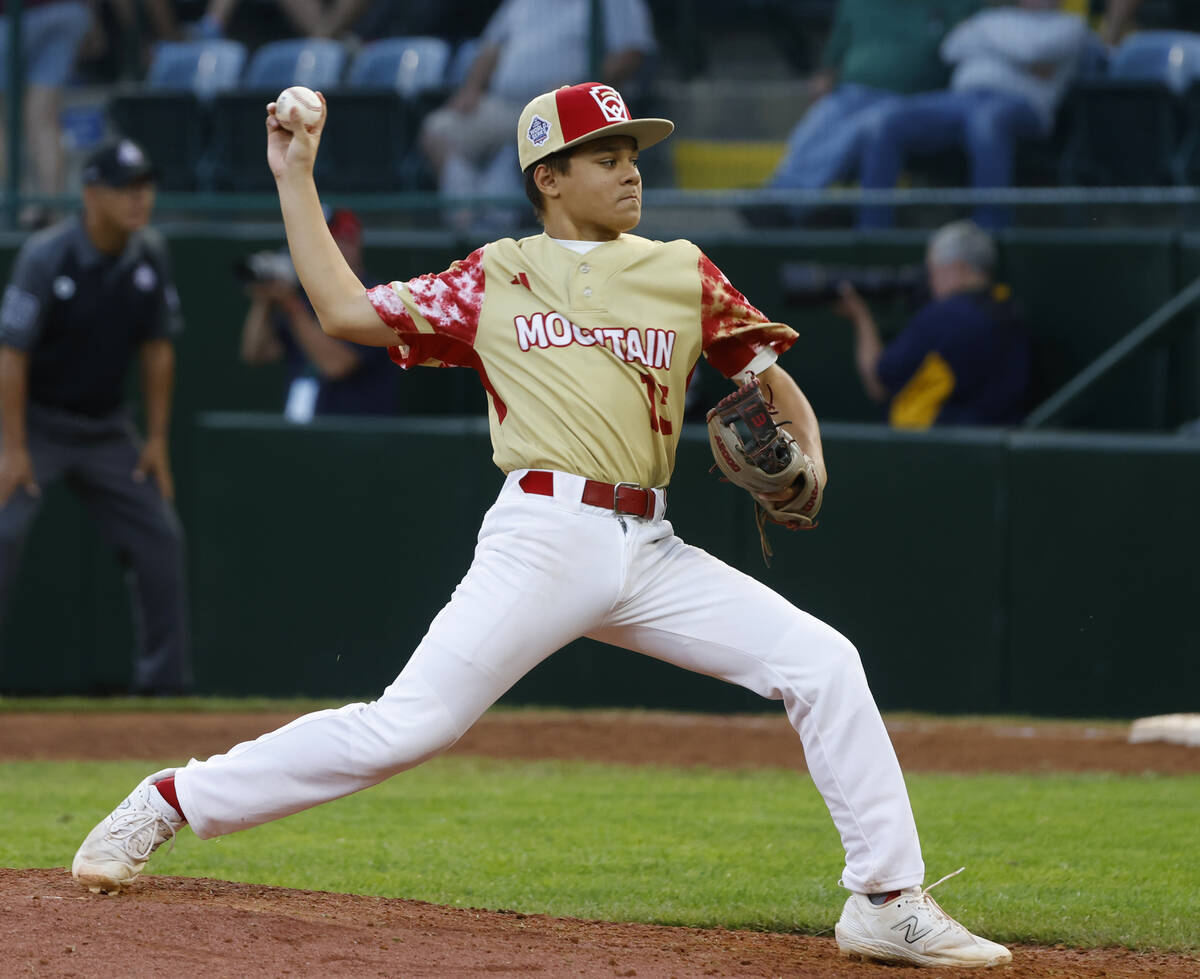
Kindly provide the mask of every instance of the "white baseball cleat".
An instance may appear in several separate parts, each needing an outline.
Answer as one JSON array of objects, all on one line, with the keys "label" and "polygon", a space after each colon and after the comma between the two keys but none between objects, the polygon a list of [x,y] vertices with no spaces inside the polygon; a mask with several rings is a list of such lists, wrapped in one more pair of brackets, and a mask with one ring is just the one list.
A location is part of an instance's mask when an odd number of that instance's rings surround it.
[{"label": "white baseball cleat", "polygon": [[875,906],[865,894],[850,894],[835,929],[836,940],[842,955],[877,961],[923,966],[988,967],[1009,963],[1013,956],[1004,946],[975,935],[945,912],[927,892],[962,869],[925,888],[915,886],[903,890],[898,897],[881,906]]},{"label": "white baseball cleat", "polygon": [[167,769],[147,777],[106,817],[88,834],[73,860],[72,875],[93,893],[115,894],[136,879],[151,855],[163,842],[174,837],[185,821],[153,787],[155,783],[174,774],[175,769]]}]

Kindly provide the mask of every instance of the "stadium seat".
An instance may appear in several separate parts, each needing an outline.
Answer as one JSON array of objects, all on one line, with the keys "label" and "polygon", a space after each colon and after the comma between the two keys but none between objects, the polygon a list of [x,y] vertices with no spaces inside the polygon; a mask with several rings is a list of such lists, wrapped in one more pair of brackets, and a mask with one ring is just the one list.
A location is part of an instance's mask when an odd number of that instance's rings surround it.
[{"label": "stadium seat", "polygon": [[202,98],[210,98],[217,93],[237,87],[247,59],[246,48],[240,43],[232,40],[215,39],[177,42],[162,42],[156,46],[146,77],[145,89],[155,91],[189,91]]},{"label": "stadium seat", "polygon": [[1177,181],[1185,185],[1200,185],[1200,82],[1195,82],[1182,97],[1186,122],[1185,130],[1177,157]]},{"label": "stadium seat", "polygon": [[378,40],[365,45],[351,64],[346,77],[346,87],[357,89],[382,89],[396,92],[406,98],[412,98],[427,91],[444,89],[451,50],[450,44],[441,38],[429,37],[398,37]]},{"label": "stadium seat", "polygon": [[1066,133],[1060,172],[1062,184],[1092,186],[1140,186],[1173,184],[1177,178],[1177,160],[1183,127],[1180,105],[1170,89],[1160,81],[1111,77],[1080,80],[1068,93],[1063,112]]},{"label": "stadium seat", "polygon": [[271,42],[262,46],[251,56],[238,90],[217,95],[214,101],[212,147],[207,166],[215,190],[266,191],[275,187],[265,160],[263,129],[264,106],[289,85],[303,85],[316,90],[331,91],[338,86],[346,63],[346,52],[340,42],[326,39],[296,39]]},{"label": "stadium seat", "polygon": [[236,87],[247,58],[246,47],[235,41],[218,39],[205,41],[163,42],[155,47],[145,82],[138,89],[117,92],[108,101],[108,114],[117,130],[142,145],[159,170],[159,186],[165,190],[184,191],[202,189],[207,185],[205,154],[211,138],[211,103],[216,94]]},{"label": "stadium seat", "polygon": [[1200,78],[1200,34],[1190,32],[1165,30],[1161,31],[1144,31],[1132,35],[1118,46],[1111,58],[1109,73],[1114,78],[1161,83],[1176,94],[1181,94]]},{"label": "stadium seat", "polygon": [[1083,75],[1072,91],[1067,104],[1068,133],[1061,174],[1063,182],[1090,185],[1162,185],[1185,182],[1200,136],[1200,118],[1187,108],[1187,92],[1200,81],[1200,34],[1183,31],[1140,31],[1122,42],[1111,55],[1107,77]]},{"label": "stadium seat", "polygon": [[315,90],[334,87],[339,83],[346,61],[346,52],[341,43],[330,39],[311,38],[307,39],[291,39],[271,42],[258,49],[251,58],[242,83],[242,88],[269,91],[273,94],[290,85],[303,85]]},{"label": "stadium seat", "polygon": [[326,139],[318,163],[318,176],[324,189],[339,191],[393,191],[413,187],[415,137],[422,115],[445,96],[444,82],[451,49],[448,42],[434,37],[395,37],[366,44],[349,65],[343,86],[328,94],[331,108]]},{"label": "stadium seat", "polygon": [[[407,106],[409,139],[403,156],[397,157],[398,169],[392,178],[392,185],[408,190],[431,190],[437,184],[428,164],[416,148],[416,134],[420,131],[422,119],[439,106],[463,83],[480,47],[479,37],[468,38],[451,50],[450,44],[435,37],[398,37],[379,42],[379,54],[372,53],[372,61],[359,67],[357,59],[351,73],[358,69],[376,85],[382,83],[403,92]],[[400,67],[387,62],[395,58],[398,48],[402,61]],[[373,45],[369,44],[360,55],[361,59]],[[383,48],[384,44],[395,44],[396,48]]]}]

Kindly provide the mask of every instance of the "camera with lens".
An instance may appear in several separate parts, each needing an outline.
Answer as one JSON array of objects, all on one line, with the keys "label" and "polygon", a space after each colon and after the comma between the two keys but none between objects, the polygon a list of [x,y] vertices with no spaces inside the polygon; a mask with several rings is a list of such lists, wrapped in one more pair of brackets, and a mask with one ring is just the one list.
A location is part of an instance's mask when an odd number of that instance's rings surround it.
[{"label": "camera with lens", "polygon": [[912,307],[920,305],[928,299],[928,287],[925,269],[918,265],[896,267],[886,266],[843,266],[814,263],[786,263],[781,266],[781,278],[785,301],[793,305],[808,306],[826,305],[840,298],[839,287],[842,283],[849,283],[864,299],[884,301],[903,299]]},{"label": "camera with lens", "polygon": [[280,282],[293,286],[298,284],[295,269],[289,254],[285,251],[265,250],[246,255],[234,261],[233,272],[236,280],[244,285]]}]

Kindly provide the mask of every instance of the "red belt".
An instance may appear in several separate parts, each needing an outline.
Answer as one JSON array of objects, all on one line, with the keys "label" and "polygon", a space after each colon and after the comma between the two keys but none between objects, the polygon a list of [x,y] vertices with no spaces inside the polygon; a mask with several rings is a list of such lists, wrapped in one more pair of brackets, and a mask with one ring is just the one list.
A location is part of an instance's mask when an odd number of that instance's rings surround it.
[{"label": "red belt", "polygon": [[[582,503],[624,514],[645,518],[653,518],[656,507],[656,496],[653,490],[647,489],[628,483],[613,484],[589,479],[585,483],[581,498]],[[547,471],[531,470],[518,480],[522,491],[531,494],[549,496],[554,496],[553,480],[554,473]]]}]

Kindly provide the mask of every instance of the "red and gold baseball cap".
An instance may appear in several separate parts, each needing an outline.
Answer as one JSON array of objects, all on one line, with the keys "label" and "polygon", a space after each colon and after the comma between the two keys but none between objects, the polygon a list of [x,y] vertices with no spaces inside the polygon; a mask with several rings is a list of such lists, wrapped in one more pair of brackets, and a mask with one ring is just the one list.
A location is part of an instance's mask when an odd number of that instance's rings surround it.
[{"label": "red and gold baseball cap", "polygon": [[655,118],[631,119],[627,106],[619,93],[609,86],[594,81],[561,88],[538,96],[525,107],[520,117],[517,136],[521,171],[552,153],[604,135],[628,135],[635,138],[640,150],[666,139],[672,132],[675,126],[670,120]]}]

